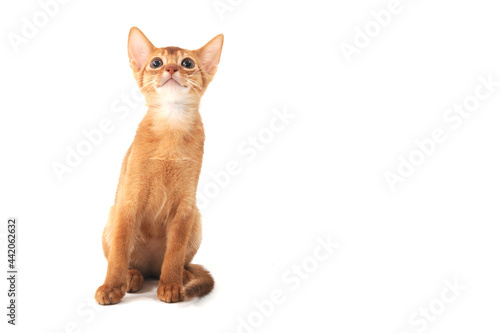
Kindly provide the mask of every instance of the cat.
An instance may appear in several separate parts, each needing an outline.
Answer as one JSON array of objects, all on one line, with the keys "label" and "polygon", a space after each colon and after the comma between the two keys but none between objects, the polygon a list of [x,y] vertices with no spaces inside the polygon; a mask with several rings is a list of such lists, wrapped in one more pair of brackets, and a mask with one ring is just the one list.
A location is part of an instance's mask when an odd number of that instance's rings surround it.
[{"label": "cat", "polygon": [[135,138],[123,161],[114,203],[111,209],[102,237],[103,250],[108,263],[106,278],[95,294],[96,301],[103,305],[118,303],[127,292],[136,292],[141,288],[145,277],[159,277],[157,296],[161,301],[169,303],[178,302],[184,299],[208,294],[214,288],[214,279],[204,267],[190,263],[201,244],[201,225],[200,214],[196,204],[196,192],[203,158],[205,134],[199,111],[200,100],[216,73],[222,50],[224,37],[221,33],[198,50],[189,50],[176,47],[156,48],[138,28],[134,27],[130,31],[128,41],[128,54],[134,77],[145,98],[148,110],[138,127]]}]

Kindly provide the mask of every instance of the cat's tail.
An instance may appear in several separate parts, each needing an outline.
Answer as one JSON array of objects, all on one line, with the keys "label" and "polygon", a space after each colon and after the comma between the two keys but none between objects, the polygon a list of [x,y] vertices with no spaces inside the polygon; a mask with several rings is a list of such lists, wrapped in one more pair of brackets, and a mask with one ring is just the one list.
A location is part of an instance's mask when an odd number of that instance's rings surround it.
[{"label": "cat's tail", "polygon": [[185,266],[184,276],[184,280],[188,282],[185,283],[184,290],[186,297],[201,297],[206,295],[211,292],[214,286],[214,281],[210,273],[203,266],[195,264],[189,264]]}]

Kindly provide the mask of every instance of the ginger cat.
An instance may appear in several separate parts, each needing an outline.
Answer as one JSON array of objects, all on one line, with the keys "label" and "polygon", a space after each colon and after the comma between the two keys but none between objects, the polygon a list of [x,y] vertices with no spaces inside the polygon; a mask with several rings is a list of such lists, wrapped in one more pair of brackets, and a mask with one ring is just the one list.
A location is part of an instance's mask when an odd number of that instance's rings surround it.
[{"label": "ginger cat", "polygon": [[95,299],[100,304],[114,304],[119,302],[127,292],[135,292],[141,288],[144,280],[143,276],[159,278],[157,295],[160,300],[168,303],[182,301],[185,297],[204,296],[213,289],[214,281],[210,273],[201,266],[190,263],[201,244],[201,227],[200,214],[196,204],[196,193],[204,149],[204,130],[199,111],[200,100],[217,71],[223,44],[223,35],[218,35],[200,49],[188,50],[176,47],[156,48],[137,27],[133,27],[129,32],[128,53],[134,76],[145,97],[148,110],[139,126],[134,140],[125,157],[123,162],[114,204],[111,209],[102,237],[103,250],[108,262],[107,274],[103,285],[96,290]]}]

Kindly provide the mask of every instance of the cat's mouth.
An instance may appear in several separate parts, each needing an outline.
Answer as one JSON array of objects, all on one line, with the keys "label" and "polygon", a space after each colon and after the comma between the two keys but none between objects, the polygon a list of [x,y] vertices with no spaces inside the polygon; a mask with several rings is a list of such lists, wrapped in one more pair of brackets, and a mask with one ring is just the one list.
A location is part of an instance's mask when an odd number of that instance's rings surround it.
[{"label": "cat's mouth", "polygon": [[163,86],[165,86],[169,84],[172,85],[172,84],[177,85],[183,87],[185,87],[177,81],[174,77],[170,77],[162,82],[158,87],[159,88]]}]

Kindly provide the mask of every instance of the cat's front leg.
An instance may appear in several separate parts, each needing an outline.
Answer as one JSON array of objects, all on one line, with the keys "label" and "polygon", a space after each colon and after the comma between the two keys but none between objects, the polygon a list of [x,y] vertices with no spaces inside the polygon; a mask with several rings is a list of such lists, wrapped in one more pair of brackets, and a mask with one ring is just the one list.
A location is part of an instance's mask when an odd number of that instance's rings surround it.
[{"label": "cat's front leg", "polygon": [[112,228],[110,245],[108,257],[108,264],[106,277],[103,285],[98,288],[95,294],[95,298],[98,303],[102,305],[116,304],[124,297],[127,285],[128,268],[132,246],[132,234],[135,223],[135,218],[132,212],[118,209],[116,215],[112,217],[114,219]]},{"label": "cat's front leg", "polygon": [[191,235],[192,228],[195,217],[191,210],[186,211],[180,206],[174,218],[168,223],[167,230],[167,246],[161,270],[157,293],[158,298],[162,301],[169,303],[178,302],[184,300],[185,295],[183,285],[183,278],[187,244]]}]

